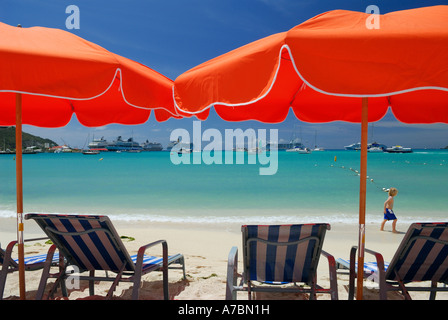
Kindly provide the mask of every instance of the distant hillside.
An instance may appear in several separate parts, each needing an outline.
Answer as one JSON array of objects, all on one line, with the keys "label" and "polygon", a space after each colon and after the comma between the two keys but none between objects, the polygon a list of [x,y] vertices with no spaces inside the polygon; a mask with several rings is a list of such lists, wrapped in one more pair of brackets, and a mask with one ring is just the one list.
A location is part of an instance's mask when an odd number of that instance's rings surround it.
[{"label": "distant hillside", "polygon": [[[15,127],[0,127],[0,150],[7,150],[5,149],[16,150],[15,143]],[[50,147],[59,145],[57,143],[49,139],[46,139],[23,132],[22,135],[22,144],[24,149],[28,147],[35,146],[40,148],[44,148],[46,143],[48,143]]]}]

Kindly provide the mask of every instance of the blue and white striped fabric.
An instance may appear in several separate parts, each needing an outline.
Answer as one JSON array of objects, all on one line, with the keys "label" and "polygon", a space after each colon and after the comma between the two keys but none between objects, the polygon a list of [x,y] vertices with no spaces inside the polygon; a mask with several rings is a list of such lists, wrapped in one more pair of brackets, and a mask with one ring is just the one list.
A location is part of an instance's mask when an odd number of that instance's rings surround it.
[{"label": "blue and white striped fabric", "polygon": [[328,224],[306,224],[302,225],[279,225],[263,226],[255,225],[242,227],[244,242],[244,254],[246,258],[246,263],[245,267],[248,279],[263,282],[277,282],[281,283],[292,282],[303,282],[307,283],[311,281],[317,267],[318,257],[324,238],[325,232],[329,226]]},{"label": "blue and white striped fabric", "polygon": [[[386,280],[407,282],[422,281],[432,281],[448,283],[448,223],[413,223],[409,228],[394,256],[390,263],[384,262],[386,272],[385,276]],[[377,272],[377,262],[366,262],[364,265],[364,272],[367,274]],[[350,264],[349,260],[338,258],[336,262],[348,269]]]},{"label": "blue and white striped fabric", "polygon": [[[364,272],[367,273],[374,273],[378,272],[378,269],[377,262],[364,262]],[[339,258],[335,261],[337,262],[349,269],[350,261],[350,260]],[[389,262],[384,262],[384,266],[387,271],[388,265],[389,267]],[[355,265],[355,269],[357,272],[358,268],[358,264],[356,261]]]},{"label": "blue and white striped fabric", "polygon": [[441,223],[415,223],[411,225],[394,257],[391,261],[391,265],[386,275],[386,279],[390,280],[415,281],[424,281],[431,280],[444,283],[448,282],[448,222]]},{"label": "blue and white striped fabric", "polygon": [[[42,255],[26,256],[25,256],[24,260],[25,266],[31,266],[31,265],[44,263],[46,260],[47,255],[45,254],[40,254]],[[53,256],[52,264],[53,263],[58,263],[59,261],[59,253],[55,252]],[[17,259],[12,259],[17,263],[19,263],[19,260]]]},{"label": "blue and white striped fabric", "polygon": [[[144,255],[143,258],[143,270],[144,270],[149,267],[156,265],[162,266],[163,262],[163,258],[154,256]],[[173,259],[179,258],[180,255],[176,255],[174,256],[168,256],[168,262],[169,262]],[[136,255],[132,255],[131,258],[134,264],[137,262],[137,253]]]},{"label": "blue and white striped fabric", "polygon": [[27,219],[31,218],[35,220],[53,241],[70,264],[74,264],[83,270],[108,270],[118,272],[125,262],[125,271],[135,271],[135,265],[126,250],[108,217],[104,216],[53,215],[37,214],[28,214]]}]

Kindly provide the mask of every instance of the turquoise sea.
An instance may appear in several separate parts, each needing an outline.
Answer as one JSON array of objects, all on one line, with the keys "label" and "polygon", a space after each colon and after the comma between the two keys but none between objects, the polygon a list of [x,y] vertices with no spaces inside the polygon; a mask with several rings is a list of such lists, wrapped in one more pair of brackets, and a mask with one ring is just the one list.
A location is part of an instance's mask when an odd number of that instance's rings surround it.
[{"label": "turquoise sea", "polygon": [[[160,222],[203,223],[288,223],[327,222],[358,223],[359,183],[358,173],[360,162],[359,151],[329,150],[309,154],[300,154],[282,151],[277,152],[278,167],[274,175],[259,175],[259,169],[264,166],[256,159],[255,164],[249,164],[247,154],[243,164],[225,164],[225,153],[231,152],[235,160],[236,153],[228,151],[213,155],[222,157],[222,164],[207,164],[202,161],[198,164],[172,164],[170,152],[113,153],[102,153],[98,155],[85,155],[78,153],[45,154],[23,155],[24,212],[99,214],[107,215],[116,220],[146,220]],[[368,153],[367,206],[366,223],[377,223],[381,221],[383,204],[387,197],[382,188],[396,187],[399,191],[395,201],[395,213],[401,222],[440,220],[448,220],[448,150],[416,150],[409,154]],[[14,155],[0,155],[0,217],[14,217],[16,208],[15,171]],[[190,157],[202,155],[194,153],[186,156]]]}]

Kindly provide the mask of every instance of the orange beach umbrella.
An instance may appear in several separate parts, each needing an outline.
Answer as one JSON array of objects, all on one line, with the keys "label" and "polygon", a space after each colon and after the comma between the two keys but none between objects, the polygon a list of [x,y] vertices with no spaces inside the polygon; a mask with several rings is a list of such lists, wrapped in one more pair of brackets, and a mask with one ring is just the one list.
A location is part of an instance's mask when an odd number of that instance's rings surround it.
[{"label": "orange beach umbrella", "polygon": [[[298,119],[309,122],[327,122],[334,121],[361,122],[361,149],[358,265],[364,264],[366,181],[367,155],[367,124],[381,119],[390,108],[399,121],[407,123],[448,123],[448,6],[434,6],[377,15],[340,10],[323,13],[285,32],[272,35],[239,48],[204,63],[182,74],[174,81],[173,96],[179,114],[194,114],[206,119],[208,111],[212,106],[220,117],[229,121],[256,120],[269,123],[283,122],[291,108]],[[362,299],[362,268],[358,269],[357,299]]]},{"label": "orange beach umbrella", "polygon": [[0,126],[16,125],[17,218],[18,226],[20,297],[25,299],[23,236],[23,222],[21,130],[23,124],[45,127],[58,127],[65,126],[75,113],[81,124],[91,127],[113,123],[126,124],[141,124],[148,120],[151,110],[154,109],[156,119],[160,121],[173,117],[179,117],[174,108],[171,92],[173,81],[143,65],[110,52],[99,46],[66,31],[40,27],[25,28],[13,27],[0,22]]}]

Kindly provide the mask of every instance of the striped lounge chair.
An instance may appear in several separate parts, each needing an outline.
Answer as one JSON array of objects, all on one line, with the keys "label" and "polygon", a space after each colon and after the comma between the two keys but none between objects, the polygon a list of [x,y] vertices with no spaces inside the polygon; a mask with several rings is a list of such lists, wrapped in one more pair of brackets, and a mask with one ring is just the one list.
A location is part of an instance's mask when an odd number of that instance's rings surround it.
[{"label": "striped lounge chair", "polygon": [[[365,248],[365,253],[373,255],[376,259],[376,263],[366,263],[364,270],[364,278],[368,278],[379,283],[379,299],[386,300],[388,291],[401,291],[405,298],[410,301],[409,291],[429,291],[431,300],[435,299],[437,291],[448,291],[446,285],[448,282],[448,223],[413,223],[409,228],[390,263],[384,262],[383,256],[379,253]],[[338,267],[348,267],[350,271],[349,294],[349,300],[354,299],[355,285],[355,279],[357,275],[356,257],[357,246],[351,248],[350,259],[347,266],[347,260],[338,259],[337,262]],[[408,284],[420,282],[419,286],[410,287]],[[428,281],[432,282],[430,286],[424,285]],[[439,287],[438,282],[444,285]]]},{"label": "striped lounge chair", "polygon": [[[316,293],[323,293],[330,294],[332,299],[338,300],[337,281],[334,257],[322,250],[326,230],[331,228],[329,224],[304,224],[300,225],[242,225],[243,245],[243,272],[240,282],[237,268],[238,262],[238,247],[233,247],[229,253],[226,292],[226,299],[237,299],[237,291],[247,291],[250,300],[252,292],[272,291],[283,292],[305,292],[310,294],[310,299],[316,299]],[[325,289],[317,285],[316,276],[319,259],[321,254],[328,258],[330,273],[330,289]],[[298,286],[296,283],[303,283],[310,287]]]},{"label": "striped lounge chair", "polygon": [[[142,275],[155,271],[163,271],[163,283],[164,299],[169,299],[168,286],[168,269],[182,269],[185,278],[184,258],[182,254],[168,256],[167,242],[163,240],[156,241],[139,248],[137,255],[130,256],[110,220],[107,216],[43,214],[27,214],[24,219],[33,219],[53,242],[66,262],[62,270],[55,274],[50,274],[50,267],[44,268],[36,299],[42,299],[48,278],[57,278],[47,297],[52,296],[59,285],[61,286],[63,295],[67,296],[64,280],[70,276],[66,270],[68,266],[74,266],[76,271],[82,274],[89,271],[89,276],[79,275],[78,280],[89,280],[90,295],[94,295],[94,281],[111,281],[112,284],[106,297],[111,298],[115,289],[119,282],[133,282],[132,299],[138,300]],[[160,244],[163,250],[162,258],[153,257],[145,254],[145,250]],[[95,276],[95,271],[106,270],[106,276]],[[114,272],[117,276],[109,276],[108,271]],[[180,265],[172,268],[171,264]]]},{"label": "striped lounge chair", "polygon": [[[5,249],[0,248],[0,264],[1,268],[0,275],[0,300],[2,300],[6,283],[7,275],[10,273],[15,272],[19,270],[19,264],[18,259],[12,258],[12,253],[17,241],[11,241]],[[59,262],[59,255],[59,253],[52,254],[52,259],[47,261],[47,254],[34,255],[30,256],[25,256],[24,261],[25,271],[33,271],[43,269],[46,264],[57,266]],[[31,239],[24,240],[25,243],[39,241],[44,240],[48,240],[48,238],[37,238]],[[54,248],[50,248],[49,251],[54,252]]]}]

